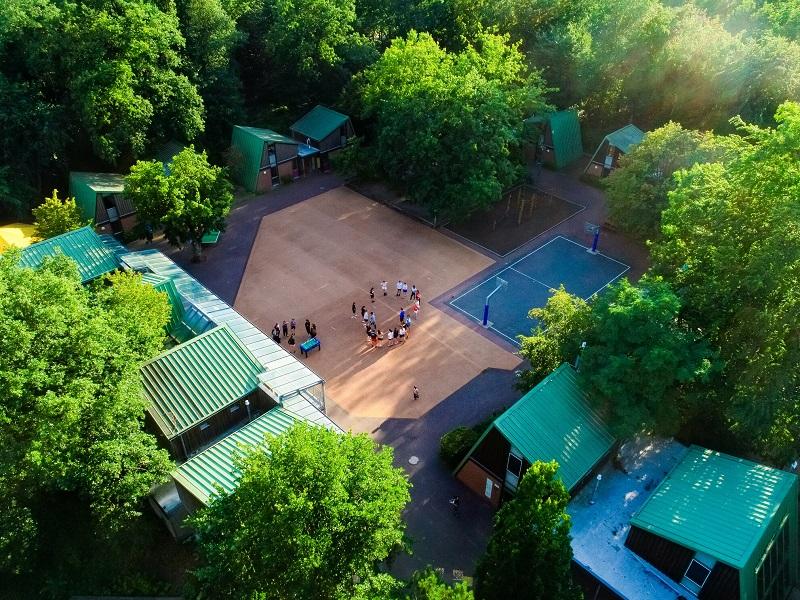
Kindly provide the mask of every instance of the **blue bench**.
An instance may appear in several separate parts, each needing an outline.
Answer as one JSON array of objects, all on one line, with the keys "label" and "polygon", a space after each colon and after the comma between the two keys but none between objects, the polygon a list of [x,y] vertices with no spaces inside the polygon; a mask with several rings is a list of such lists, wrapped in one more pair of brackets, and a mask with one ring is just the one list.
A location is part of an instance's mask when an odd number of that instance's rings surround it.
[{"label": "blue bench", "polygon": [[308,353],[315,348],[319,349],[321,348],[320,341],[315,337],[300,344],[301,355],[308,357]]}]

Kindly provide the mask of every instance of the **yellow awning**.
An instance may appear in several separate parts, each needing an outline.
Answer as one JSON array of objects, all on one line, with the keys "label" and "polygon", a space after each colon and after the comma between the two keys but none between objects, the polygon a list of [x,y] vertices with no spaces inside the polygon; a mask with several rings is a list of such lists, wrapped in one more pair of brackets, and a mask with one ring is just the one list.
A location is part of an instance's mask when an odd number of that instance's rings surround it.
[{"label": "yellow awning", "polygon": [[34,240],[34,226],[29,224],[19,223],[13,223],[8,225],[0,226],[0,253],[11,247],[24,248],[30,245]]}]

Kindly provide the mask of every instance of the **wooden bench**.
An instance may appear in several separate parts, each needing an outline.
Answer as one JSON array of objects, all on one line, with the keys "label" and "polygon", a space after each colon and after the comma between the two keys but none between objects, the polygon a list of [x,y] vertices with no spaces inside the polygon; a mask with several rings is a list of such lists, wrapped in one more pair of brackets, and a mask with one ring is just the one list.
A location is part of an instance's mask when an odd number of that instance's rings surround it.
[{"label": "wooden bench", "polygon": [[315,337],[300,344],[301,355],[308,357],[308,353],[315,348],[321,349],[320,341]]}]

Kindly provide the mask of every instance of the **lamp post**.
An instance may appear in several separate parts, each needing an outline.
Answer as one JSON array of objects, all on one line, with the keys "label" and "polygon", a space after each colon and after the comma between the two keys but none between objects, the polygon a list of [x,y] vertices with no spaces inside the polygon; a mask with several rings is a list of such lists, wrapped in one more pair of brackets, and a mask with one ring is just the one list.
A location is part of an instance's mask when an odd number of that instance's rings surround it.
[{"label": "lamp post", "polygon": [[244,403],[247,411],[248,417],[248,421],[252,420],[251,419],[251,414],[250,403],[249,399],[245,399]]}]

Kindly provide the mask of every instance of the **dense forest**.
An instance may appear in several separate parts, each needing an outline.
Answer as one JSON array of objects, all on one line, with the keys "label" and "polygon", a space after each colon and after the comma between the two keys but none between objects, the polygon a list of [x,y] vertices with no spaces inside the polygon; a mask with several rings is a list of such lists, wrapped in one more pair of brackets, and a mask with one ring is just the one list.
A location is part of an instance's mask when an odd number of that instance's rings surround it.
[{"label": "dense forest", "polygon": [[[0,8],[0,152],[0,217],[24,216],[56,187],[63,188],[68,170],[110,170],[124,172],[139,158],[150,158],[159,145],[170,140],[192,142],[222,164],[233,123],[245,123],[281,129],[316,102],[342,107],[357,117],[356,129],[371,145],[379,135],[374,125],[380,121],[367,83],[380,78],[362,75],[403,39],[412,45],[424,31],[442,55],[464,56],[471,47],[479,54],[489,39],[500,39],[510,54],[520,53],[525,73],[517,83],[529,85],[531,98],[559,107],[580,108],[587,148],[611,128],[633,121],[646,131],[673,120],[690,129],[732,130],[728,120],[736,115],[755,125],[770,125],[779,102],[800,97],[800,6],[792,0],[680,1],[634,0],[623,3],[606,0],[473,0],[164,0],[6,0]],[[506,121],[544,104],[526,102],[516,90]],[[503,164],[498,166],[497,185],[505,184],[514,174]],[[494,196],[496,191],[470,187],[470,193]],[[505,68],[511,56],[496,63]]]}]

